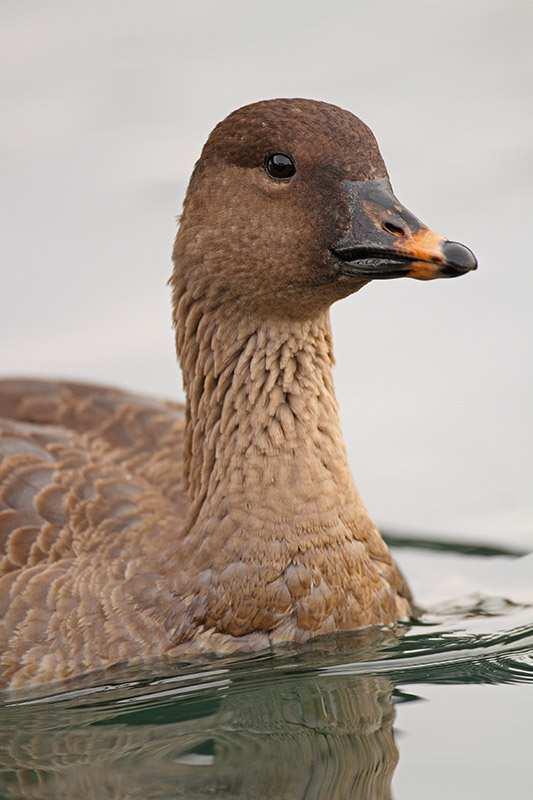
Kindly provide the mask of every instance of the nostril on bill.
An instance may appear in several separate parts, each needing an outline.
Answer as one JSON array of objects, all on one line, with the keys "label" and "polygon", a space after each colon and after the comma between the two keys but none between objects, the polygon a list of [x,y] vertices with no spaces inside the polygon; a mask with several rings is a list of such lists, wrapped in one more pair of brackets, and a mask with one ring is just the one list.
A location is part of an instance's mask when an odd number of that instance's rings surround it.
[{"label": "nostril on bill", "polygon": [[404,236],[406,233],[404,229],[400,226],[393,223],[389,221],[385,221],[382,225],[383,229],[395,236]]}]

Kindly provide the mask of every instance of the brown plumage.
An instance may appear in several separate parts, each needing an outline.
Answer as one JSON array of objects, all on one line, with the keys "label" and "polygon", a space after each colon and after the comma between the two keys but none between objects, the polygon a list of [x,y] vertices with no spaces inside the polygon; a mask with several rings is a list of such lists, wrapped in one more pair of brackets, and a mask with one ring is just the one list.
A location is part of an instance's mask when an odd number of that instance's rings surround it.
[{"label": "brown plumage", "polygon": [[[341,433],[331,374],[333,360],[328,310],[332,302],[357,290],[373,278],[459,274],[476,267],[467,249],[432,235],[393,197],[374,136],[355,116],[327,104],[301,100],[276,100],[254,104],[233,113],[212,132],[191,178],[173,254],[172,291],[177,350],[187,395],[187,408],[99,386],[28,380],[3,380],[0,389],[0,682],[11,687],[57,680],[114,664],[164,656],[192,658],[200,653],[246,651],[409,616],[409,590],[353,486]],[[296,173],[280,178],[268,173],[272,153],[290,154]]]}]

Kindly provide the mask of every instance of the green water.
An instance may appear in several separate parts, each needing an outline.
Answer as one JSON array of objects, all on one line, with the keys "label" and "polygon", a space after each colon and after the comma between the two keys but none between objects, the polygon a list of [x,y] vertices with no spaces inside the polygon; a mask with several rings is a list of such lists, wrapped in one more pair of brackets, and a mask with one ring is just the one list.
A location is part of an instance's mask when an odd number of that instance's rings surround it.
[{"label": "green water", "polygon": [[[417,577],[433,605],[416,625],[366,631],[332,638],[298,649],[231,661],[220,660],[193,666],[152,664],[149,668],[111,671],[54,691],[4,695],[0,715],[0,798],[114,798],[220,798],[342,800],[346,798],[496,798],[512,790],[514,797],[533,797],[533,769],[530,758],[533,717],[533,609],[526,600],[531,562],[498,548],[467,548],[443,542],[437,549],[421,540],[399,540],[396,553],[405,570]],[[445,574],[462,589],[458,596],[450,585],[448,600],[432,597],[428,586],[434,587]],[[507,580],[510,591],[492,593],[479,587],[487,576],[491,586]]]}]

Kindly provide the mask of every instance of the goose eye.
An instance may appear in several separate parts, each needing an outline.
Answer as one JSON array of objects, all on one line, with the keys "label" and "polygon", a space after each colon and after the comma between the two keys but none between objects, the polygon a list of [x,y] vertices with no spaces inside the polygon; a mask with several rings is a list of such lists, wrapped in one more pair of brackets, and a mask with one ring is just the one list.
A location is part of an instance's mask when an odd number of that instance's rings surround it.
[{"label": "goose eye", "polygon": [[296,173],[296,168],[293,159],[288,155],[281,153],[276,153],[267,156],[265,160],[265,168],[268,174],[273,178],[280,180],[286,180],[292,177]]}]

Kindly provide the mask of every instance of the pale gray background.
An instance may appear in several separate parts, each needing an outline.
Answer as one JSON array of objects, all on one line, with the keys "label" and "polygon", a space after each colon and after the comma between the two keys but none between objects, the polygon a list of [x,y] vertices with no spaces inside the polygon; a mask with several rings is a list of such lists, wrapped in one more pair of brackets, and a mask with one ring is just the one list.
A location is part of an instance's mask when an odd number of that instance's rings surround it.
[{"label": "pale gray background", "polygon": [[426,284],[406,280],[373,285],[335,308],[337,383],[352,465],[362,493],[377,521],[397,526],[530,543],[533,525],[532,330],[533,81],[532,4],[526,0],[365,2],[143,2],[4,1],[3,86],[5,116],[0,131],[5,162],[3,206],[8,225],[2,239],[0,372],[92,379],[174,397],[181,394],[181,382],[175,366],[166,281],[175,220],[190,170],[211,127],[235,107],[262,97],[301,96],[333,101],[358,113],[376,131],[399,198],[436,230],[472,246],[479,258],[480,271],[459,280]]}]

